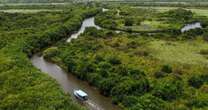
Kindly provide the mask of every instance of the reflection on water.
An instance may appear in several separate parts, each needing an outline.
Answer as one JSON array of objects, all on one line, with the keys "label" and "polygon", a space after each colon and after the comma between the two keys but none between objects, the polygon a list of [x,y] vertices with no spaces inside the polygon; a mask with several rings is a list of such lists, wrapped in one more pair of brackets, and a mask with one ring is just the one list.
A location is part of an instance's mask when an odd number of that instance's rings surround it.
[{"label": "reflection on water", "polygon": [[199,22],[195,22],[197,23],[188,24],[181,29],[181,31],[182,33],[188,31],[192,29],[201,28],[202,28],[201,23]]},{"label": "reflection on water", "polygon": [[[33,65],[39,69],[43,72],[46,73],[52,77],[57,80],[57,81],[61,86],[64,90],[65,92],[70,93],[73,97],[73,90],[77,89],[81,89],[86,92],[89,96],[89,100],[83,103],[81,104],[83,104],[89,108],[91,110],[119,110],[118,106],[113,105],[111,99],[100,94],[98,90],[88,85],[88,83],[80,80],[71,74],[67,74],[65,71],[55,64],[48,62],[42,57],[35,55],[31,58],[31,60]],[[76,99],[74,96],[73,99]]]},{"label": "reflection on water", "polygon": [[96,25],[95,24],[94,20],[96,19],[93,17],[92,17],[90,18],[85,19],[82,23],[82,25],[78,32],[71,35],[67,40],[67,42],[69,42],[73,39],[76,39],[80,34],[84,32],[87,27],[94,27],[98,29],[100,29],[102,28]]}]

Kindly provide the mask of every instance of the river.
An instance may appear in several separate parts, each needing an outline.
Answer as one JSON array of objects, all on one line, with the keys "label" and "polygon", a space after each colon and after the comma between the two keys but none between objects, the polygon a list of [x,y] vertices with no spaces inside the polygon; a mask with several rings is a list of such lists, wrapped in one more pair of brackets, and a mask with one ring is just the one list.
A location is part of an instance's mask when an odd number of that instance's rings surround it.
[{"label": "river", "polygon": [[196,22],[194,23],[185,25],[181,30],[182,34],[183,33],[192,29],[202,28],[201,23],[200,22]]},{"label": "river", "polygon": [[84,32],[87,27],[94,27],[98,29],[100,29],[102,28],[96,25],[95,24],[94,20],[95,22],[95,18],[94,17],[90,17],[90,18],[85,19],[82,23],[81,27],[78,32],[75,33],[70,36],[67,40],[67,42],[69,42],[73,39],[79,38],[78,37],[79,35]]},{"label": "river", "polygon": [[[43,72],[49,75],[53,78],[57,80],[57,81],[66,93],[70,93],[74,100],[76,100],[81,104],[85,105],[86,106],[91,110],[119,110],[121,109],[117,106],[112,104],[112,102],[111,98],[101,95],[97,89],[91,86],[86,82],[78,79],[74,76],[73,75],[68,73],[61,68],[57,65],[53,63],[49,62],[46,61],[42,56],[34,55],[33,55],[31,59],[32,64]],[[95,27],[98,29],[100,29],[100,27],[94,24],[94,17],[92,17],[84,20],[81,27],[78,32],[71,35],[67,40],[70,44],[71,39],[76,39],[80,34],[84,32],[86,27]],[[73,90],[75,90],[76,89],[81,89],[86,92],[89,96],[89,100],[85,102],[81,102],[79,101],[74,97],[73,96]]]}]

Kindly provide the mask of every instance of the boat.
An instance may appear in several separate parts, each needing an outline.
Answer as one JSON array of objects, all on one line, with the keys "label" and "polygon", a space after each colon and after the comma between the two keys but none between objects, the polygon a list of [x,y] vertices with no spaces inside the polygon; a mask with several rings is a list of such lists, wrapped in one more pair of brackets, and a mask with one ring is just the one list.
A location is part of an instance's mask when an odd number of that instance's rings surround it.
[{"label": "boat", "polygon": [[88,100],[88,96],[87,93],[83,92],[85,91],[79,90],[74,90],[73,94],[74,94],[75,97],[83,101],[84,101]]}]

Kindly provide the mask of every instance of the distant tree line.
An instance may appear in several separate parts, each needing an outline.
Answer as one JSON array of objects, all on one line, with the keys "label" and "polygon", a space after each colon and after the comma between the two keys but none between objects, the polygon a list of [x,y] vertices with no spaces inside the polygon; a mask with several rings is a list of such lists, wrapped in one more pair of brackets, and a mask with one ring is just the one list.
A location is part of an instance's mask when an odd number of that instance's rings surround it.
[{"label": "distant tree line", "polygon": [[80,1],[82,2],[89,1],[103,1],[118,2],[208,2],[208,0],[1,0],[0,3],[47,3],[56,2],[60,3],[65,2]]}]

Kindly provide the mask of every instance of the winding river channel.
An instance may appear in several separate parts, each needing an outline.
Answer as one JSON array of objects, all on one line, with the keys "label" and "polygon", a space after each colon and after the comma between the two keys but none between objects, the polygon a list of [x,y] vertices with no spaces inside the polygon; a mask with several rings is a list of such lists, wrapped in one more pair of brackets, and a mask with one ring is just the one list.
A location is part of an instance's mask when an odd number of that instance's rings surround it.
[{"label": "winding river channel", "polygon": [[[49,62],[46,61],[43,57],[43,56],[34,55],[31,59],[32,64],[43,72],[49,75],[53,78],[57,80],[57,81],[66,93],[70,93],[74,100],[75,100],[81,104],[85,105],[86,106],[91,110],[119,110],[121,109],[117,106],[112,104],[111,98],[106,97],[100,94],[98,90],[95,88],[91,86],[86,82],[78,79],[74,76],[73,75],[68,73],[61,68],[57,65],[53,63]],[[71,39],[76,39],[80,34],[84,32],[86,27],[95,27],[98,29],[100,29],[100,27],[94,24],[94,17],[92,17],[84,20],[81,27],[78,32],[73,34],[68,38],[67,42],[69,42],[70,44]],[[80,102],[74,97],[73,96],[73,90],[75,89],[81,89],[85,91],[89,96],[89,100],[85,102]]]}]

